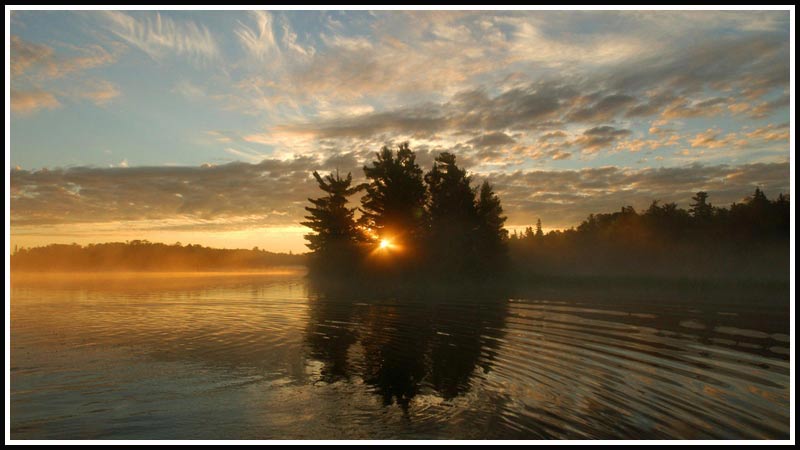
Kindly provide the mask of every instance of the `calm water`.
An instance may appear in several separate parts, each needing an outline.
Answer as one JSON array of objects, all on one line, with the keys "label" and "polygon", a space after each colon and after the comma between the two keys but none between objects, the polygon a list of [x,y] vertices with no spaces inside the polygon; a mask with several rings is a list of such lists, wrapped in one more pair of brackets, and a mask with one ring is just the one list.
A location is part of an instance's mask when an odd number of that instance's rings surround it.
[{"label": "calm water", "polygon": [[632,287],[544,287],[511,293],[431,291],[428,295],[335,292],[310,286],[300,272],[255,275],[123,275],[47,277],[11,276],[11,438],[16,439],[507,439],[590,438],[687,439],[789,439],[789,289],[777,287],[727,288],[651,285]]}]

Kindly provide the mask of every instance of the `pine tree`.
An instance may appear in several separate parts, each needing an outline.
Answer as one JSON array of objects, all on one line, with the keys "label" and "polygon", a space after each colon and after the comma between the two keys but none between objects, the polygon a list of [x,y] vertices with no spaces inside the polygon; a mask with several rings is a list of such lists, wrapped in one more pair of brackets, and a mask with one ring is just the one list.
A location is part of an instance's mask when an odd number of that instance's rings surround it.
[{"label": "pine tree", "polygon": [[494,193],[491,185],[488,181],[484,181],[481,186],[476,206],[478,218],[477,238],[479,258],[483,260],[483,269],[489,269],[489,271],[497,271],[506,267],[508,253],[507,245],[508,237],[508,231],[503,227],[507,218],[502,215],[503,211],[499,197]]},{"label": "pine tree", "polygon": [[436,157],[432,168],[424,177],[429,194],[428,212],[430,231],[427,247],[432,253],[431,259],[444,270],[458,274],[474,260],[476,248],[475,233],[478,227],[478,214],[476,208],[475,193],[470,184],[470,180],[465,171],[456,165],[456,158],[453,154],[445,152]]},{"label": "pine tree", "polygon": [[426,221],[425,214],[426,191],[423,181],[422,171],[415,161],[415,155],[409,148],[408,143],[399,144],[396,154],[388,147],[384,146],[370,166],[364,166],[364,172],[369,182],[366,186],[366,194],[362,199],[362,224],[380,238],[390,234],[395,239],[413,242],[424,234]]},{"label": "pine tree", "polygon": [[312,229],[313,233],[306,234],[307,245],[314,253],[325,253],[333,251],[339,251],[358,242],[360,237],[355,225],[354,214],[355,208],[347,208],[347,198],[361,190],[364,186],[351,187],[352,177],[349,172],[346,178],[341,178],[338,173],[322,177],[314,170],[313,175],[320,187],[327,195],[314,199],[309,199],[313,206],[305,208],[310,214],[302,224]]},{"label": "pine tree", "polygon": [[466,171],[457,166],[455,155],[446,152],[436,157],[432,170],[426,174],[424,178],[428,188],[430,198],[428,209],[430,224],[434,233],[439,233],[444,228],[451,229],[456,226],[469,230],[475,226],[477,217],[475,201],[475,193],[470,184],[470,177],[466,175]]},{"label": "pine tree", "polygon": [[709,219],[712,215],[713,211],[711,204],[707,202],[708,197],[708,193],[701,191],[691,198],[695,202],[690,205],[690,212],[695,219],[701,220],[705,220]]},{"label": "pine tree", "polygon": [[532,240],[535,235],[535,234],[532,227],[529,226],[525,228],[523,238],[529,241]]}]

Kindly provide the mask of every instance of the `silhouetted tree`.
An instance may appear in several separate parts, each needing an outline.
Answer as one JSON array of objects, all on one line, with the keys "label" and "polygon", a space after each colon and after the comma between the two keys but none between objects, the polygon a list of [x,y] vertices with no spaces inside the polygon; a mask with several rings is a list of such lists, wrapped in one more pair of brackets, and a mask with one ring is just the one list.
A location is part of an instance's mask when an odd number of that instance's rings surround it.
[{"label": "silhouetted tree", "polygon": [[534,238],[535,234],[532,227],[529,226],[525,228],[523,236],[523,239],[530,240]]},{"label": "silhouetted tree", "polygon": [[664,237],[668,236],[675,237],[683,235],[686,231],[690,218],[689,214],[685,210],[678,208],[676,203],[672,202],[663,204],[659,206],[659,202],[655,199],[643,215],[644,225],[650,232]]},{"label": "silhouetted tree", "polygon": [[399,145],[396,155],[389,147],[384,146],[370,166],[364,166],[364,172],[369,182],[366,186],[366,194],[362,199],[362,215],[361,223],[380,237],[387,235],[410,243],[424,234],[426,221],[425,214],[426,190],[423,181],[422,171],[415,161],[415,155],[410,149],[407,142]]},{"label": "silhouetted tree", "polygon": [[335,265],[334,261],[342,262],[354,256],[357,242],[361,239],[354,218],[354,212],[356,208],[347,208],[348,197],[356,193],[364,187],[360,185],[352,187],[352,177],[349,172],[346,178],[341,178],[338,172],[321,177],[315,170],[313,175],[319,186],[327,195],[314,199],[308,199],[314,206],[305,208],[310,214],[302,224],[310,228],[314,231],[304,236],[308,241],[307,246],[320,258],[327,260],[328,266]]},{"label": "silhouetted tree", "polygon": [[476,206],[478,221],[477,235],[475,241],[478,247],[478,267],[489,272],[495,272],[506,268],[508,253],[507,245],[508,231],[503,227],[507,218],[502,215],[503,211],[499,197],[494,193],[491,185],[488,181],[484,181],[481,186]]},{"label": "silhouetted tree", "polygon": [[432,261],[446,271],[461,272],[463,267],[472,263],[475,256],[475,233],[478,227],[478,214],[475,201],[475,193],[470,185],[470,180],[465,171],[457,166],[455,155],[446,152],[436,157],[432,169],[423,177],[427,184],[430,198],[428,209],[430,232],[428,243]]},{"label": "silhouetted tree", "polygon": [[696,193],[696,195],[692,197],[693,202],[690,206],[690,212],[693,218],[702,221],[706,221],[711,218],[713,211],[711,204],[707,202],[708,196],[708,192],[701,191]]},{"label": "silhouetted tree", "polygon": [[542,229],[541,219],[538,219],[537,217],[536,230],[535,234],[537,238],[540,238],[544,236]]}]

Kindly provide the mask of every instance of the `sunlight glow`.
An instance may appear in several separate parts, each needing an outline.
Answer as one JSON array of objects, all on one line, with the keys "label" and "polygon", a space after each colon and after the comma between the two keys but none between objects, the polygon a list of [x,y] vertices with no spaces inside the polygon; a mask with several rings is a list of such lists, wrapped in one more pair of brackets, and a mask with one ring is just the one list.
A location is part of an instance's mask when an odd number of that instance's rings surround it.
[{"label": "sunlight glow", "polygon": [[382,249],[388,249],[392,244],[390,243],[392,242],[387,239],[382,239],[379,244],[379,248]]}]

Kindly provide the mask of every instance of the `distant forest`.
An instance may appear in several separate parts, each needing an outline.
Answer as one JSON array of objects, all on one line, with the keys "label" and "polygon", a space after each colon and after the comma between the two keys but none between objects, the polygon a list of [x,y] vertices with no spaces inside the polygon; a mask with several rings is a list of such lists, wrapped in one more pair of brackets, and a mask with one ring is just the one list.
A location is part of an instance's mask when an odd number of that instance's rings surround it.
[{"label": "distant forest", "polygon": [[220,271],[265,269],[276,266],[284,266],[304,264],[307,256],[268,252],[257,248],[251,250],[241,249],[217,249],[195,245],[191,245],[152,243],[145,240],[136,240],[127,242],[106,243],[83,246],[76,244],[56,244],[40,247],[17,249],[11,257],[11,270],[40,272],[59,271]]},{"label": "distant forest", "polygon": [[514,268],[521,275],[539,275],[590,276],[594,275],[637,276],[679,276],[689,278],[788,279],[790,275],[790,204],[788,196],[781,194],[771,201],[760,189],[756,188],[753,194],[740,203],[734,203],[727,208],[712,206],[708,192],[699,192],[692,198],[689,210],[678,208],[676,204],[653,201],[649,208],[640,213],[630,206],[622,207],[619,212],[589,215],[577,228],[543,233],[540,220],[535,227],[527,227],[523,233],[514,233],[510,236],[509,245]]}]

